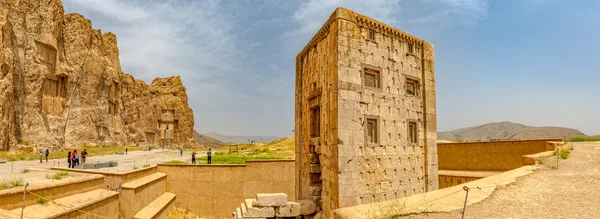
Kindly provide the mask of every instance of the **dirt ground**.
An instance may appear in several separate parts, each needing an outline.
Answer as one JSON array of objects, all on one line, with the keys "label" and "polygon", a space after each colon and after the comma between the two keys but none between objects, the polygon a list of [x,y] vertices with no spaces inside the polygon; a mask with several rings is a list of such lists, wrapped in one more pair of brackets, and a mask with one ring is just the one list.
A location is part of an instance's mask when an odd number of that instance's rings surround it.
[{"label": "dirt ground", "polygon": [[[488,198],[481,202],[468,206],[465,211],[465,218],[596,218],[600,218],[600,142],[590,142],[586,143],[574,143],[574,149],[567,160],[560,160],[559,169],[548,168],[540,170],[520,179],[515,183],[508,186],[499,188]],[[461,218],[460,209],[447,213],[434,213],[408,216],[407,218]]]}]

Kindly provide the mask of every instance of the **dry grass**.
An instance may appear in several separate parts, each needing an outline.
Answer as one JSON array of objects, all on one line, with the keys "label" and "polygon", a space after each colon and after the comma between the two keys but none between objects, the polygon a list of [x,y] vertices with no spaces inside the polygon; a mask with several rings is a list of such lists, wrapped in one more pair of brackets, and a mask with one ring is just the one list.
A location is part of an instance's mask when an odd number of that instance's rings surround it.
[{"label": "dry grass", "polygon": [[68,175],[69,177],[69,172],[64,171],[60,171],[52,175],[47,175],[46,178],[49,179],[56,180],[60,180],[67,177]]},{"label": "dry grass", "polygon": [[178,207],[174,207],[170,214],[169,214],[167,218],[170,219],[200,219],[200,217],[194,213],[190,212],[185,209]]},{"label": "dry grass", "polygon": [[8,181],[4,181],[0,182],[0,190],[23,186],[25,183],[25,181],[23,179],[19,178],[15,178],[13,179]]}]

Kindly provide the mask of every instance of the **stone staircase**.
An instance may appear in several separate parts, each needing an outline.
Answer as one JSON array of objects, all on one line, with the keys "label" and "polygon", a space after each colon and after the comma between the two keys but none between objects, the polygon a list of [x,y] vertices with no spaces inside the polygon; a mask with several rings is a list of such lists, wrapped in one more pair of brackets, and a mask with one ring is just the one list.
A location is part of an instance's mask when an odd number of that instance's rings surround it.
[{"label": "stone staircase", "polygon": [[[31,189],[32,194],[27,194],[23,215],[27,218],[97,218],[97,216],[114,219],[148,219],[167,218],[173,207],[176,195],[167,191],[166,180],[167,174],[158,172],[144,174],[143,170],[139,170],[127,174],[125,183],[119,183],[111,187],[110,174],[101,175],[102,171],[79,179],[68,179],[53,186],[35,185]],[[5,205],[0,206],[0,218],[21,218],[21,209],[23,202],[23,196],[22,187],[14,192],[4,191],[0,197]],[[78,174],[90,174],[83,173],[79,170],[72,170]],[[33,194],[40,195],[46,199],[39,198]]]},{"label": "stone staircase", "polygon": [[[109,218],[118,218],[119,193],[102,189],[98,189],[91,191],[72,195],[56,199],[51,202],[27,206],[22,213],[28,218],[94,218],[94,215],[100,215]],[[16,216],[8,218],[19,218],[21,212],[21,208],[17,208],[10,211],[11,214]],[[102,208],[98,208],[98,206],[102,206]]]},{"label": "stone staircase", "polygon": [[314,202],[307,200],[303,200],[291,202],[287,200],[287,194],[283,193],[262,193],[256,195],[256,199],[246,199],[244,203],[241,203],[240,207],[236,208],[236,212],[232,212],[233,219],[254,218],[296,218],[302,215],[310,215],[315,212],[316,206]]},{"label": "stone staircase", "polygon": [[121,185],[120,210],[119,210],[123,218],[166,218],[171,209],[172,204],[175,198],[175,195],[166,191],[166,180],[167,174],[158,172],[125,183]]},{"label": "stone staircase", "polygon": [[175,200],[175,194],[166,192],[156,199],[141,210],[136,213],[133,219],[146,219],[163,218],[167,218],[167,217],[171,210],[173,201]]}]

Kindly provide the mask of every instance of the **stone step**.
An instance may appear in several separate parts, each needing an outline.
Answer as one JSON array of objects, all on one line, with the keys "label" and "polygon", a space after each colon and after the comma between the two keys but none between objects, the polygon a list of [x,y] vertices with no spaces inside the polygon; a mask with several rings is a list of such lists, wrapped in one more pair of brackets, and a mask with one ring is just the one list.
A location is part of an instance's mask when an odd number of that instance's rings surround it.
[{"label": "stone step", "polygon": [[164,173],[157,172],[150,175],[139,178],[125,183],[121,185],[121,188],[126,189],[135,189],[145,185],[161,179],[166,177],[168,175]]},{"label": "stone step", "polygon": [[155,200],[165,193],[166,193],[166,180],[167,174],[158,172],[128,182],[121,185],[120,210],[121,215],[125,218],[133,218],[135,214]]},{"label": "stone step", "polygon": [[[49,182],[37,183],[31,183],[27,190],[37,194],[57,199],[81,193],[92,191],[98,189],[106,189],[104,176],[96,174],[83,175],[75,173],[70,173],[68,174],[79,175],[76,177],[67,177],[61,180],[53,180]],[[21,209],[23,202],[23,187],[16,187],[10,189],[0,190],[1,195],[0,208],[8,210],[17,209]],[[28,206],[38,204],[39,198],[29,194],[27,194],[25,198],[25,205]],[[59,171],[54,171],[43,169],[37,169],[31,168],[30,171],[35,172],[41,172],[42,175],[54,175]]]},{"label": "stone step", "polygon": [[[119,193],[103,189],[97,189],[92,191],[77,194],[57,199],[53,201],[42,204],[37,204],[26,207],[23,212],[23,216],[26,218],[55,218],[59,217],[68,218],[93,218],[92,214],[101,215],[101,216],[111,218],[118,218]],[[9,211],[13,214],[20,215],[22,210],[19,208]],[[89,212],[90,214],[83,213],[82,211]]]},{"label": "stone step", "polygon": [[172,193],[166,192],[142,209],[135,214],[134,219],[145,219],[162,218],[166,218],[170,212],[172,207],[172,203],[175,201],[176,195]]}]

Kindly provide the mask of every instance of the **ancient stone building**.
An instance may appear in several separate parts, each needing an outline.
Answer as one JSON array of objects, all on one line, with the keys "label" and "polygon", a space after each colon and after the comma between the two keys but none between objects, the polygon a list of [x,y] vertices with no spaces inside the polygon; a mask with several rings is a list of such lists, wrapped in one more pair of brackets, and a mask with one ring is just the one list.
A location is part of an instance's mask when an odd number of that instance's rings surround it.
[{"label": "ancient stone building", "polygon": [[332,218],[334,209],[404,197],[438,189],[436,146],[436,106],[433,46],[422,40],[375,20],[346,9],[338,8],[296,58],[296,105],[295,120],[296,139],[297,199],[314,199],[321,207],[325,218]]},{"label": "ancient stone building", "polygon": [[110,32],[106,33],[93,29],[91,21],[78,14],[65,14],[61,1],[57,0],[44,1],[34,0],[0,0],[0,150],[39,146],[53,148],[76,146],[83,144],[155,144],[166,142],[175,145],[187,145],[192,137],[194,124],[193,113],[188,104],[186,90],[179,77],[157,78],[149,85],[121,71],[116,36]]}]

